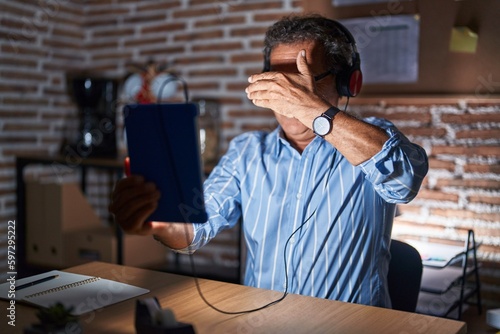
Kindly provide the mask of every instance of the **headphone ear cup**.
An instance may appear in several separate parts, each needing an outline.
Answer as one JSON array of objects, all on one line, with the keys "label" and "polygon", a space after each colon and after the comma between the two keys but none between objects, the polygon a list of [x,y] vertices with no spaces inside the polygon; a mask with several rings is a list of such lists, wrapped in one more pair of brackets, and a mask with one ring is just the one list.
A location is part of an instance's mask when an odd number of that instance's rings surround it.
[{"label": "headphone ear cup", "polygon": [[349,77],[348,86],[349,97],[354,97],[358,95],[361,89],[362,83],[362,73],[360,69],[359,69],[354,68],[351,72]]},{"label": "headphone ear cup", "polygon": [[269,61],[268,62],[265,58],[263,66],[262,73],[267,72],[271,71],[270,70],[270,66]]},{"label": "headphone ear cup", "polygon": [[268,53],[266,52],[264,52],[264,56],[263,57],[264,59],[262,73],[267,72],[269,72],[271,69],[270,61],[270,57]]},{"label": "headphone ear cup", "polygon": [[358,95],[361,89],[362,83],[362,74],[361,70],[357,67],[352,67],[347,70],[337,73],[336,86],[339,96],[354,97]]},{"label": "headphone ear cup", "polygon": [[349,70],[345,71],[338,72],[336,75],[336,85],[337,93],[341,96],[350,96],[349,94],[348,83],[348,79],[350,71]]}]

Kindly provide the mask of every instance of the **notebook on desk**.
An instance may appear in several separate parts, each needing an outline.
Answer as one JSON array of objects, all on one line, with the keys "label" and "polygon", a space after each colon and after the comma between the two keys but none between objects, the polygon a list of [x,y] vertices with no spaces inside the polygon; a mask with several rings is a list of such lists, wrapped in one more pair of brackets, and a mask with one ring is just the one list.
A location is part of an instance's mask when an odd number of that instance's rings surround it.
[{"label": "notebook on desk", "polygon": [[[102,278],[53,270],[45,273],[17,280],[18,281],[4,283],[0,285],[0,298],[6,300],[13,300],[47,308],[59,302],[63,304],[66,308],[73,308],[71,314],[76,315],[80,315],[132,298],[148,293],[149,290],[135,286]],[[15,290],[12,284],[15,284]]]}]

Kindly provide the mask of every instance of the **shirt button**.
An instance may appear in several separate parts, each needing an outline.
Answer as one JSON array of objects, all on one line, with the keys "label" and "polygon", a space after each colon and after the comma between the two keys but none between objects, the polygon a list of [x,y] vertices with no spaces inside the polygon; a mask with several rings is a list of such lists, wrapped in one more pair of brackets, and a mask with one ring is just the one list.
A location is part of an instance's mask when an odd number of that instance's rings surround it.
[{"label": "shirt button", "polygon": [[291,237],[293,238],[290,238],[290,243],[293,244],[295,243],[295,237]]},{"label": "shirt button", "polygon": [[301,199],[302,195],[301,193],[297,193],[296,197],[297,199]]}]

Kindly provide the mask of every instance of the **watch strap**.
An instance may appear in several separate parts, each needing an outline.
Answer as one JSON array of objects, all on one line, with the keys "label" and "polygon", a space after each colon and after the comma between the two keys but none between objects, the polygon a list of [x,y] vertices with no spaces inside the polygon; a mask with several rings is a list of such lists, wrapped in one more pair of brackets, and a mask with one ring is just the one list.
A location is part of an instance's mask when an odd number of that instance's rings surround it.
[{"label": "watch strap", "polygon": [[341,110],[334,106],[332,106],[323,113],[323,115],[327,117],[331,120],[332,120],[337,113]]}]

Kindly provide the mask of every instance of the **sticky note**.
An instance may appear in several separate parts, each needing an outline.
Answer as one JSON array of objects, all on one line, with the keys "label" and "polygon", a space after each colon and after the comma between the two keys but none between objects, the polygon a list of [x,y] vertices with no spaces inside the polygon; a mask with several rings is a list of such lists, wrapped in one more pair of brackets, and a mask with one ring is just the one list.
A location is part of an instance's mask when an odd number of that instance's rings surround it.
[{"label": "sticky note", "polygon": [[451,52],[475,53],[477,48],[478,38],[478,34],[474,32],[468,27],[453,27],[451,35],[450,45],[449,48]]}]

